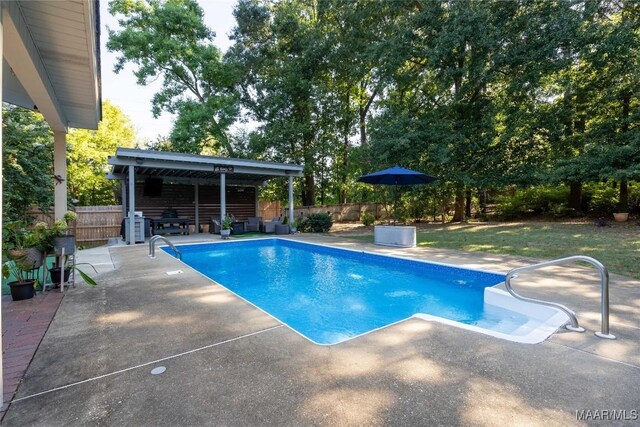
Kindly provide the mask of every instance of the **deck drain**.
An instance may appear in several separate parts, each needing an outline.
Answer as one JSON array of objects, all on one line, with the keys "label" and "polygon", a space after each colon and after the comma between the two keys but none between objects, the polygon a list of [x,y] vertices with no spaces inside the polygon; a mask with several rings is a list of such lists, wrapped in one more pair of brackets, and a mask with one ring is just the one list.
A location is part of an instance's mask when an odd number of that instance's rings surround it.
[{"label": "deck drain", "polygon": [[154,368],[151,370],[151,374],[154,375],[158,375],[163,373],[167,370],[166,369],[164,366],[161,366]]},{"label": "deck drain", "polygon": [[166,274],[171,276],[172,275],[183,274],[183,271],[181,270],[173,270],[175,271],[170,271],[166,272]]}]

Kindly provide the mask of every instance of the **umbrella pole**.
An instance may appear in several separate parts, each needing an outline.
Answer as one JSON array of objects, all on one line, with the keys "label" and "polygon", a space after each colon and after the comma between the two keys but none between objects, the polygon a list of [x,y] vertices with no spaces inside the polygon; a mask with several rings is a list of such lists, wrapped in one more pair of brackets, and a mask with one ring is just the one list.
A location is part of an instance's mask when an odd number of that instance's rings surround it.
[{"label": "umbrella pole", "polygon": [[394,219],[393,225],[396,226],[397,224],[397,206],[398,186],[396,183],[395,187],[394,196],[394,203],[393,207]]}]

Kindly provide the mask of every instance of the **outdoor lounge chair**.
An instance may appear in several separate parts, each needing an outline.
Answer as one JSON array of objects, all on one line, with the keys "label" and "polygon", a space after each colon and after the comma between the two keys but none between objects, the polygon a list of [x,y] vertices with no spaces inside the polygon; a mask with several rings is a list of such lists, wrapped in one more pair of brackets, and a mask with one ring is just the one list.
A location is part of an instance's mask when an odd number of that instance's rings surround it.
[{"label": "outdoor lounge chair", "polygon": [[260,231],[260,226],[262,222],[262,218],[260,217],[249,217],[247,221],[245,223],[245,232],[256,232]]},{"label": "outdoor lounge chair", "polygon": [[261,231],[264,233],[275,233],[276,229],[275,228],[276,224],[280,224],[281,222],[281,218],[279,217],[275,217],[270,221],[266,221],[262,222],[262,227]]},{"label": "outdoor lounge chair", "polygon": [[209,225],[209,232],[213,234],[219,234],[221,229],[221,224],[220,217],[218,216],[213,216],[210,218]]}]

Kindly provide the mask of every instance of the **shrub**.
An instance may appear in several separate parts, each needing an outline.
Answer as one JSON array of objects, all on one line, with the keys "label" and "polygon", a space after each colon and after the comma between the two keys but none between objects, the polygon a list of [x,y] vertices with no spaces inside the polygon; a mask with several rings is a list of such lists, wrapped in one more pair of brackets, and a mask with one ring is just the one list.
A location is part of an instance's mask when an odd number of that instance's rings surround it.
[{"label": "shrub", "polygon": [[496,212],[499,217],[506,220],[513,219],[523,216],[527,211],[524,201],[519,193],[517,193],[512,196],[504,196],[500,198],[496,207]]},{"label": "shrub", "polygon": [[373,214],[365,212],[366,213],[363,213],[361,217],[361,221],[365,226],[369,226],[373,225],[375,221],[375,217]]},{"label": "shrub", "polygon": [[332,225],[333,225],[333,221],[330,214],[325,213],[318,213],[314,214],[311,214],[299,222],[298,227],[298,231],[303,232],[309,232],[324,233],[328,232]]},{"label": "shrub", "polygon": [[590,205],[590,210],[596,214],[607,214],[612,213],[617,209],[619,190],[611,187],[602,187],[594,189],[594,190],[591,196]]}]

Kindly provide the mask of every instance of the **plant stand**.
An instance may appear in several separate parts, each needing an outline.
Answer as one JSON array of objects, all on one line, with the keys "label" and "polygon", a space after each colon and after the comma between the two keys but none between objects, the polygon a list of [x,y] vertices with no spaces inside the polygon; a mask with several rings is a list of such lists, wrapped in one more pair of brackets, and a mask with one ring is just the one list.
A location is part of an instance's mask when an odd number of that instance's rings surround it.
[{"label": "plant stand", "polygon": [[[75,236],[64,236],[55,239],[55,244],[57,263],[60,266],[61,270],[65,268],[66,261],[72,261],[71,281],[65,280],[68,278],[67,274],[60,274],[60,292],[64,292],[64,286],[66,282],[75,288],[75,272],[76,260],[75,253],[76,255]],[[58,283],[51,282],[47,283],[43,280],[42,292],[44,292],[46,288],[54,288]]]}]

